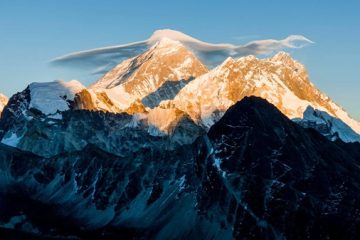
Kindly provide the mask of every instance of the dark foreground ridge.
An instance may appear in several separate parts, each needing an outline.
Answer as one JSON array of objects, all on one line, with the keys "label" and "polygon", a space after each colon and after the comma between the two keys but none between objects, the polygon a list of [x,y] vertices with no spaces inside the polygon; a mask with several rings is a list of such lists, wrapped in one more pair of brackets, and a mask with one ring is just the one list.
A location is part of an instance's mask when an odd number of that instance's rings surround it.
[{"label": "dark foreground ridge", "polygon": [[[0,222],[2,226],[0,234],[6,238],[41,239],[164,239],[360,239],[360,144],[348,144],[341,142],[332,142],[313,130],[303,128],[288,119],[272,105],[260,98],[246,97],[228,110],[219,122],[214,125],[207,134],[203,134],[193,144],[170,146],[172,142],[165,137],[159,138],[152,137],[139,129],[134,130],[137,136],[132,137],[129,129],[115,128],[127,147],[119,144],[118,149],[109,143],[114,140],[101,133],[110,131],[116,124],[104,124],[99,120],[89,120],[95,117],[103,119],[101,113],[79,112],[69,112],[71,121],[78,124],[87,131],[94,129],[93,135],[106,137],[97,138],[97,144],[88,144],[81,149],[68,147],[63,149],[75,149],[51,156],[42,156],[0,144]],[[63,129],[51,127],[33,130],[34,136],[54,136],[53,129]],[[73,123],[65,132],[79,131]],[[127,116],[119,118],[127,124]],[[42,147],[34,146],[39,152]]]}]

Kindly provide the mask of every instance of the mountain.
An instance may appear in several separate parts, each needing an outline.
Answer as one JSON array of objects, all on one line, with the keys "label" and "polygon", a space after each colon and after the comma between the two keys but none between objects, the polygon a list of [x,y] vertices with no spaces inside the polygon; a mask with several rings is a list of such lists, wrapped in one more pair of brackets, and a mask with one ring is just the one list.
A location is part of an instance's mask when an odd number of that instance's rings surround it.
[{"label": "mountain", "polygon": [[306,128],[311,128],[315,129],[322,134],[330,139],[334,141],[338,139],[341,139],[346,142],[360,142],[360,135],[358,134],[351,128],[340,119],[332,116],[326,112],[314,109],[310,105],[305,111],[302,118],[296,119],[292,119],[297,123]]},{"label": "mountain", "polygon": [[360,124],[311,83],[305,67],[283,51],[268,59],[259,59],[253,56],[226,59],[221,65],[208,70],[187,47],[196,43],[204,55],[234,50],[236,46],[210,45],[172,31],[160,31],[153,35],[145,44],[153,44],[145,52],[122,62],[89,87],[85,87],[77,81],[32,83],[24,90],[12,96],[4,107],[0,120],[0,237],[14,239],[215,239],[360,239]]},{"label": "mountain", "polygon": [[[258,59],[253,56],[249,56],[236,59],[229,58],[219,66],[209,71],[196,57],[179,42],[164,38],[156,43],[149,50],[132,59],[125,60],[88,88],[75,81],[68,82],[36,83],[31,84],[22,94],[25,101],[21,100],[12,101],[12,108],[17,109],[18,115],[27,112],[20,109],[37,109],[47,117],[60,118],[63,111],[68,110],[80,110],[101,111],[117,113],[125,112],[133,116],[135,122],[140,119],[152,134],[171,134],[176,125],[189,118],[206,130],[219,120],[225,111],[232,105],[246,96],[258,96],[266,99],[274,105],[287,116],[303,126],[314,128],[332,140],[340,139],[347,142],[360,141],[360,123],[352,119],[346,112],[312,84],[309,79],[305,67],[286,53],[280,52],[271,58],[267,59]],[[26,131],[21,121],[21,130],[8,131],[6,138],[13,142]],[[308,109],[314,109],[318,114],[309,114]],[[26,118],[32,117],[33,113],[26,113]],[[27,99],[27,90],[31,96]],[[12,124],[13,128],[19,128]]]},{"label": "mountain", "polygon": [[[205,74],[192,81],[183,88],[172,101],[166,101],[162,103],[165,106],[173,106],[187,113],[196,121],[208,128],[210,128],[222,115],[229,107],[246,96],[258,96],[266,99],[277,107],[279,110],[290,118],[302,118],[306,109],[310,106],[318,110],[324,111],[332,116],[337,118],[353,129],[356,134],[360,134],[360,123],[352,119],[342,108],[337,105],[328,97],[317,89],[309,80],[307,72],[304,66],[291,58],[289,54],[281,52],[269,59],[258,59],[253,56],[249,56],[236,59],[228,58],[224,63]],[[339,134],[340,138],[344,135]],[[338,131],[341,129],[332,129]],[[344,137],[343,140],[349,140]]]},{"label": "mountain", "polygon": [[[360,123],[351,118],[344,110],[318,89],[310,81],[306,69],[302,64],[292,58],[288,53],[280,52],[268,59],[259,59],[253,56],[242,57],[237,59],[229,58],[217,67],[209,71],[181,42],[162,36],[154,44],[150,49],[135,57],[124,61],[107,73],[99,80],[91,85],[89,89],[84,89],[76,96],[74,109],[80,109],[108,111],[116,113],[125,112],[136,114],[130,106],[137,105],[142,113],[149,112],[158,107],[162,109],[173,109],[172,112],[181,111],[207,130],[216,122],[229,107],[246,96],[258,96],[266,99],[275,105],[286,115],[290,118],[296,120],[306,117],[304,113],[310,107],[323,112],[336,119],[341,123],[328,125],[331,136],[327,134],[331,139],[339,138],[348,142],[360,141]],[[312,124],[317,130],[323,127]],[[153,121],[152,125],[159,125]],[[335,127],[340,125],[344,127]]]},{"label": "mountain", "polygon": [[76,94],[85,88],[80,82],[74,80],[69,82],[59,81],[36,83],[31,83],[25,90],[14,95],[10,98],[8,104],[4,109],[0,121],[1,128],[0,133],[0,137],[2,143],[12,146],[16,146],[21,137],[24,136],[32,125],[32,121],[43,121],[46,119],[51,122],[62,118],[62,113],[69,110],[74,100]]},{"label": "mountain", "polygon": [[[207,162],[207,170],[209,174],[207,180],[209,192],[213,199],[206,199],[205,203],[210,204],[216,202],[228,214],[226,219],[231,219],[234,239],[356,239],[360,232],[358,231],[360,222],[357,214],[353,212],[358,204],[353,205],[360,200],[358,192],[358,180],[360,144],[345,144],[341,141],[335,142],[329,141],[312,129],[303,129],[279,112],[277,108],[264,100],[254,97],[245,97],[242,101],[231,107],[220,120],[210,129],[208,136],[212,145],[212,153]],[[211,165],[217,173],[212,172]]]},{"label": "mountain", "polygon": [[75,95],[85,88],[81,83],[75,80],[67,82],[63,81],[58,81],[42,83],[33,83],[29,85],[30,99],[29,106],[30,110],[32,108],[36,109],[40,111],[47,116],[52,115],[56,115],[57,113],[69,110],[69,103],[74,100]]},{"label": "mountain", "polygon": [[0,95],[0,116],[1,114],[1,113],[6,105],[8,101],[8,98],[5,96],[1,94]]},{"label": "mountain", "polygon": [[[208,71],[205,65],[200,62],[191,51],[187,50],[179,41],[175,41],[168,38],[162,38],[153,45],[150,49],[135,57],[122,62],[107,73],[87,90],[85,90],[79,94],[80,103],[78,108],[87,108],[88,104],[93,108],[114,112],[119,112],[129,107],[131,103],[137,100],[143,100],[143,104],[146,106],[156,107],[161,100],[172,99],[176,94],[186,83]],[[158,89],[161,93],[157,94]]]},{"label": "mountain", "polygon": [[2,137],[1,143],[10,146],[45,157],[51,157],[63,153],[75,151],[80,151],[86,146],[91,144],[103,150],[113,154],[122,155],[126,152],[136,152],[143,145],[147,148],[155,147],[156,139],[165,139],[164,148],[172,149],[194,142],[196,138],[202,134],[203,130],[184,114],[171,111],[158,109],[148,116],[144,115],[130,115],[126,113],[116,114],[104,112],[90,111],[66,111],[62,113],[57,118],[49,117],[45,117],[37,112],[29,111],[31,115],[21,116],[12,114],[12,109],[7,108],[4,112],[4,116],[0,122]]},{"label": "mountain", "polygon": [[[85,143],[79,148],[62,150],[59,154],[43,156],[0,144],[0,191],[1,209],[0,224],[17,232],[32,232],[37,236],[83,239],[280,239],[358,239],[360,226],[359,216],[360,196],[360,171],[359,167],[360,147],[358,143],[333,142],[311,129],[305,129],[291,121],[274,106],[262,99],[254,97],[247,97],[230,107],[219,121],[213,125],[207,133],[203,132],[192,144],[173,146],[169,141],[169,136],[153,136],[141,128],[124,128],[132,119],[130,115],[85,111],[66,111],[61,119],[55,119],[58,128],[39,126],[30,135],[51,139],[58,131],[77,137],[79,143],[90,138],[93,142]],[[61,140],[47,141],[54,146]],[[44,143],[32,142],[34,147]]]}]

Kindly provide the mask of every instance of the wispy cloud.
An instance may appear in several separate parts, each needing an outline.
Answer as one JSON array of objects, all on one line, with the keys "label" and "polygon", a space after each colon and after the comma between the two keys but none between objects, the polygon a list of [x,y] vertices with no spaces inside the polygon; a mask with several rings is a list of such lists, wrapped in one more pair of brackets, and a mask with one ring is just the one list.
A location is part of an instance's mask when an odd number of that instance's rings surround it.
[{"label": "wispy cloud", "polygon": [[252,41],[243,45],[237,45],[225,43],[217,44],[204,42],[177,31],[171,30],[157,30],[149,39],[137,42],[94,49],[72,53],[52,59],[51,63],[58,66],[84,67],[92,69],[92,74],[100,74],[112,67],[120,61],[140,54],[162,38],[166,37],[180,42],[190,49],[206,64],[210,67],[214,67],[228,57],[239,57],[249,55],[259,55],[270,54],[279,50],[301,48],[313,43],[311,40],[301,35],[291,35],[284,39],[279,40],[271,39]]}]

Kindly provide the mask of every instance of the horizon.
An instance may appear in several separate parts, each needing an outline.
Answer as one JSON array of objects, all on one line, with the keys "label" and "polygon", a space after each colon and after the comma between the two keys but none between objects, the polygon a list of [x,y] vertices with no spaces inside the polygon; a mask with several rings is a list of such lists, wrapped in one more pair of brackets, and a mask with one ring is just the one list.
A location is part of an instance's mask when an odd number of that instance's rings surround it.
[{"label": "horizon", "polygon": [[[360,120],[359,95],[360,83],[357,78],[360,74],[359,63],[357,59],[360,49],[357,44],[360,40],[359,19],[356,10],[360,5],[356,1],[344,3],[329,3],[325,6],[318,1],[308,1],[298,5],[281,1],[277,4],[265,2],[260,10],[257,3],[228,1],[234,7],[228,8],[224,2],[218,4],[210,3],[206,6],[197,2],[185,1],[181,4],[171,3],[149,3],[144,1],[122,4],[115,1],[106,1],[107,5],[93,1],[65,1],[53,3],[44,0],[33,3],[19,1],[3,1],[0,5],[0,30],[2,34],[0,63],[3,67],[0,73],[0,92],[9,97],[13,94],[24,89],[30,82],[47,82],[59,79],[68,80],[75,79],[87,85],[100,78],[80,69],[77,70],[50,66],[50,60],[69,53],[102,47],[128,43],[146,39],[157,29],[174,29],[205,42],[216,43],[229,43],[237,45],[243,45],[251,41],[269,39],[283,39],[291,35],[302,35],[316,43],[300,49],[283,49],[307,68],[310,80],[323,92],[341,106],[355,119]],[[183,11],[185,15],[173,15],[168,12],[175,7],[179,12]],[[252,11],[236,11],[237,9],[256,9],[258,15],[254,18]],[[288,12],[282,12],[279,4],[287,6]],[[149,7],[137,8],[136,3]],[[335,18],[340,12],[342,18]],[[210,17],[216,13],[218,17]]]}]

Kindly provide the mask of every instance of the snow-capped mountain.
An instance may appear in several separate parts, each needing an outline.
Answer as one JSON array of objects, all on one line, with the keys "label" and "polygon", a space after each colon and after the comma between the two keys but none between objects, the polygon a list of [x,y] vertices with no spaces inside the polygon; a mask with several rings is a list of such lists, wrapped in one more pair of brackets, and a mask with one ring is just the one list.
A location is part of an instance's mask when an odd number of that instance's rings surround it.
[{"label": "snow-capped mountain", "polygon": [[194,54],[183,46],[179,41],[175,41],[168,38],[163,38],[158,41],[147,51],[133,58],[126,60],[118,65],[107,73],[99,80],[89,87],[93,89],[110,89],[122,84],[127,92],[140,98],[156,90],[166,81],[172,81],[187,80],[191,78],[194,78],[208,71],[206,67],[196,58]]},{"label": "snow-capped mountain", "polygon": [[346,142],[360,142],[360,135],[358,134],[350,127],[341,120],[335,117],[324,111],[317,110],[309,106],[305,111],[302,118],[296,119],[292,119],[297,123],[306,128],[311,128],[315,129],[323,135],[332,140],[336,140],[340,138],[341,139]]},{"label": "snow-capped mountain", "polygon": [[[4,125],[10,127],[23,127],[23,121],[30,121],[35,118],[43,119],[47,118],[52,119],[60,119],[63,112],[71,109],[74,104],[76,94],[86,88],[78,81],[74,80],[67,82],[60,80],[50,82],[42,82],[29,84],[26,89],[21,92],[17,93],[11,97],[3,111],[4,119],[0,119],[9,123]],[[15,123],[19,122],[19,124]]]},{"label": "snow-capped mountain", "polygon": [[[8,101],[0,95],[0,113],[5,102],[0,121],[0,235],[14,231],[13,239],[219,239],[359,239],[360,219],[360,124],[311,83],[305,67],[283,51],[268,59],[259,59],[254,56],[227,59],[210,71],[198,58],[221,56],[239,56],[251,48],[261,52],[265,43],[270,49],[279,49],[279,45],[290,45],[292,40],[256,42],[242,46],[205,43],[176,31],[156,31],[147,41],[118,47],[124,53],[133,47],[148,50],[120,63],[88,88],[76,80],[32,83],[24,90],[12,96]],[[74,55],[86,56],[89,51]]]},{"label": "snow-capped mountain", "polygon": [[[156,37],[151,48],[138,56],[124,61],[111,70],[87,89],[83,89],[75,98],[74,109],[80,109],[97,110],[113,112],[126,112],[134,114],[138,108],[141,114],[159,106],[162,109],[174,109],[172,113],[180,110],[189,115],[196,122],[208,129],[217,121],[228,108],[246,96],[258,96],[266,99],[277,107],[287,116],[291,119],[300,119],[304,117],[304,112],[309,106],[317,110],[326,112],[331,116],[339,119],[352,129],[355,135],[351,137],[345,133],[338,133],[345,128],[334,128],[330,130],[338,135],[343,141],[352,141],[359,138],[360,130],[360,123],[352,119],[346,112],[312,84],[309,79],[306,69],[302,64],[293,59],[288,53],[280,52],[268,59],[259,59],[253,56],[242,57],[236,59],[228,58],[220,65],[209,71],[203,63],[180,42],[164,36],[163,31],[161,37]],[[150,124],[160,126],[155,121]]]},{"label": "snow-capped mountain", "polygon": [[92,109],[96,109],[114,112],[118,112],[126,110],[134,101],[141,100],[145,106],[156,107],[161,100],[172,99],[177,93],[186,83],[208,71],[207,67],[200,62],[191,51],[187,50],[179,41],[175,41],[168,38],[163,38],[158,41],[147,51],[133,58],[124,61],[111,70],[95,83],[91,85],[89,89],[85,90],[79,94],[79,103],[78,108]]},{"label": "snow-capped mountain", "polygon": [[80,92],[86,88],[78,81],[74,80],[67,82],[59,80],[59,81],[48,82],[36,83],[31,83],[29,86],[30,97],[29,108],[33,108],[38,110],[47,116],[53,116],[59,113],[70,109],[70,105],[73,100],[74,102],[75,95]]},{"label": "snow-capped mountain", "polygon": [[6,105],[8,101],[8,99],[5,95],[1,94],[0,95],[0,115],[1,117],[1,113]]},{"label": "snow-capped mountain", "polygon": [[[160,137],[171,136],[170,145],[174,146],[192,143],[200,134],[203,130],[192,121],[188,115],[177,109],[165,109],[157,107],[148,111],[139,99],[130,103],[125,110],[118,109],[119,116],[103,124],[116,124],[113,128],[114,132],[100,132],[95,136],[89,136],[91,131],[97,129],[96,122],[100,114],[103,118],[111,118],[111,114],[102,111],[90,115],[90,119],[80,119],[74,110],[79,110],[78,106],[83,106],[82,110],[100,111],[99,105],[89,105],[92,101],[84,102],[84,93],[94,93],[75,80],[67,82],[60,81],[32,83],[23,91],[18,93],[11,97],[7,106],[2,113],[4,117],[0,119],[0,143],[45,156],[50,156],[64,152],[80,150],[88,144],[98,144],[99,138],[123,138],[123,134],[131,138],[130,132],[139,129],[154,137]],[[114,152],[112,144],[103,147],[105,151]],[[104,102],[107,103],[106,95],[97,94],[97,98],[104,95]],[[87,132],[83,125],[91,124]],[[80,132],[74,129],[79,128]]]},{"label": "snow-capped mountain", "polygon": [[[212,126],[222,115],[229,107],[246,96],[258,96],[268,100],[287,116],[291,119],[296,118],[302,118],[305,111],[309,106],[328,113],[332,116],[340,119],[354,130],[358,135],[360,132],[360,123],[354,120],[340,107],[334,103],[331,99],[321,92],[309,81],[307,72],[304,66],[291,58],[289,54],[281,52],[269,59],[258,59],[253,56],[249,56],[236,59],[228,58],[224,63],[207,73],[199,77],[188,84],[182,89],[172,101],[165,101],[161,103],[162,106],[175,107],[180,109],[187,113],[196,121],[201,123],[208,128]],[[334,131],[339,131],[342,129],[334,129]],[[339,134],[340,137],[344,135]]]},{"label": "snow-capped mountain", "polygon": [[[281,52],[268,59],[259,59],[253,56],[249,56],[236,59],[229,58],[217,67],[209,71],[198,59],[179,42],[165,38],[158,42],[146,52],[134,58],[124,61],[87,89],[76,81],[67,82],[58,81],[50,83],[36,83],[30,84],[27,90],[23,92],[23,99],[27,99],[23,105],[28,109],[37,109],[47,117],[60,118],[63,111],[71,109],[80,109],[111,112],[117,113],[124,112],[134,116],[134,123],[140,120],[148,127],[148,131],[155,135],[171,133],[176,124],[189,117],[195,122],[207,129],[220,119],[225,111],[231,106],[246,96],[259,96],[274,104],[282,113],[306,127],[312,126],[334,141],[337,137],[348,142],[360,141],[360,123],[352,119],[345,111],[319,90],[309,81],[307,72],[304,66],[295,60],[287,53]],[[327,113],[326,117],[322,114],[307,114],[305,110],[313,108],[317,112]],[[318,121],[313,121],[315,115],[319,117]],[[14,137],[12,132],[7,138]],[[326,124],[327,133],[323,130]],[[25,96],[28,91],[29,97]]]},{"label": "snow-capped mountain", "polygon": [[236,50],[240,53],[244,47],[211,45],[174,32],[160,31],[147,41],[153,45],[140,55],[124,61],[87,88],[77,81],[63,82],[31,83],[26,89],[12,96],[4,108],[0,120],[0,235],[11,233],[11,239],[216,239],[359,239],[360,219],[360,125],[310,82],[305,67],[283,51],[268,59],[259,59],[253,56],[226,59],[223,63],[209,71],[187,47],[194,43],[205,54]]},{"label": "snow-capped mountain", "polygon": [[130,115],[85,111],[68,111],[63,114],[63,119],[56,119],[56,124],[34,119],[27,137],[27,146],[24,141],[16,148],[0,144],[0,227],[12,228],[15,232],[29,232],[33,235],[14,239],[212,239],[216,240],[245,239],[320,239],[342,239],[343,235],[355,239],[359,239],[360,171],[357,164],[360,154],[358,143],[348,144],[338,141],[333,143],[315,131],[305,129],[290,120],[275,107],[262,99],[254,97],[246,97],[230,108],[218,122],[191,144],[174,147],[168,136],[153,136],[141,128],[125,128],[132,120]]},{"label": "snow-capped mountain", "polygon": [[0,134],[1,143],[13,146],[17,146],[21,139],[26,136],[33,123],[32,121],[37,121],[53,123],[54,120],[62,119],[62,113],[70,109],[76,94],[85,88],[80,82],[74,80],[67,82],[58,80],[60,81],[33,83],[29,84],[26,89],[12,96],[2,113],[2,117],[0,120],[0,124],[2,127]]},{"label": "snow-capped mountain", "polygon": [[331,116],[339,119],[355,131],[354,137],[345,137],[346,134],[339,133],[343,128],[333,128],[331,132],[338,132],[338,136],[345,141],[353,141],[360,132],[360,123],[354,120],[340,107],[313,85],[310,81],[305,67],[291,57],[288,53],[280,52],[271,58],[267,59],[258,59],[253,56],[242,57],[237,59],[229,58],[217,67],[209,71],[194,55],[191,51],[187,50],[182,43],[163,36],[157,40],[149,50],[138,56],[124,61],[107,73],[99,80],[79,94],[75,102],[76,108],[82,109],[99,110],[114,112],[134,112],[128,109],[133,104],[140,101],[144,105],[141,109],[148,108],[148,111],[158,106],[164,109],[178,109],[190,115],[192,119],[208,129],[216,122],[229,107],[246,96],[258,96],[266,99],[277,107],[291,119],[303,118],[305,110],[310,106],[315,109],[326,112]]}]

